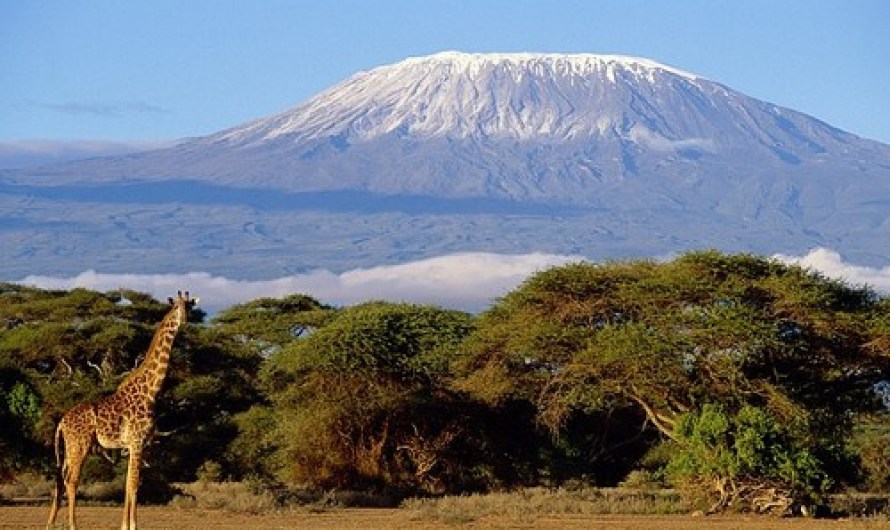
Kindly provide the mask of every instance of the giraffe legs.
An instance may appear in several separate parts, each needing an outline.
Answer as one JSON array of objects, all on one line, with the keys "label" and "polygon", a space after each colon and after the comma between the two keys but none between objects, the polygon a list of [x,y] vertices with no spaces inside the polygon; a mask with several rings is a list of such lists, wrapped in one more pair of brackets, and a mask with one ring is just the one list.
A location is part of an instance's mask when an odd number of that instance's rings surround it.
[{"label": "giraffe legs", "polygon": [[64,458],[52,497],[52,504],[47,529],[54,525],[59,505],[59,499],[62,487],[64,487],[68,501],[68,522],[70,530],[76,530],[75,510],[76,506],[76,495],[83,463],[88,453],[92,440],[90,435],[84,435],[63,430],[62,433],[65,440],[65,451]]},{"label": "giraffe legs", "polygon": [[60,423],[55,432],[54,445],[54,449],[56,457],[56,465],[53,488],[51,495],[51,507],[48,521],[46,526],[47,530],[51,528],[55,523],[63,487],[64,487],[61,467],[60,442],[62,427]]},{"label": "giraffe legs", "polygon": [[129,447],[129,455],[123,516],[121,530],[136,530],[137,495],[139,483],[140,468],[142,461],[142,446]]},{"label": "giraffe legs", "polygon": [[62,479],[57,470],[57,475],[55,479],[51,497],[51,507],[48,521],[46,527],[48,530],[54,526],[59,506],[59,501],[63,487]]},{"label": "giraffe legs", "polygon": [[[55,522],[60,502],[61,491],[64,486],[68,502],[68,523],[71,530],[77,530],[75,515],[76,503],[76,494],[84,461],[92,444],[92,436],[67,430],[62,427],[62,436],[64,440],[64,457],[52,496],[51,510],[47,524],[47,529],[52,528]],[[142,448],[141,445],[129,448],[129,455],[123,515],[121,530],[136,530],[136,520],[137,494],[139,482],[140,468],[142,461]]]}]

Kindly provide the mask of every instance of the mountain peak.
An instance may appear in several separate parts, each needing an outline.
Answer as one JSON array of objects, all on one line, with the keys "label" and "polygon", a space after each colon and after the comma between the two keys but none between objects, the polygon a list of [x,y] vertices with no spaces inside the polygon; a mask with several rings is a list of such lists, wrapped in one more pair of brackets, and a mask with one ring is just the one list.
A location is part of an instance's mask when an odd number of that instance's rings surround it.
[{"label": "mountain peak", "polygon": [[[671,200],[681,189],[697,193],[712,185],[722,194],[728,181],[764,179],[750,189],[773,191],[793,205],[797,199],[799,183],[777,186],[772,180],[858,178],[865,174],[887,175],[888,147],[858,139],[803,114],[748,97],[720,84],[647,59],[618,55],[521,53],[464,53],[452,51],[408,59],[358,73],[287,111],[155,152],[50,168],[53,174],[159,179],[186,175],[218,184],[309,192],[354,189],[378,194],[444,197],[494,197],[499,200],[598,205],[609,189],[635,190],[622,198],[629,204],[644,204],[642,188],[654,202]],[[708,195],[702,204],[721,204],[723,199]],[[799,216],[795,207],[786,206],[792,218]],[[807,193],[818,194],[816,185],[808,184]]]},{"label": "mountain peak", "polygon": [[428,56],[411,58],[358,73],[291,110],[225,132],[212,139],[238,143],[253,143],[285,137],[295,141],[335,137],[350,143],[361,142],[391,134],[457,138],[478,137],[496,137],[522,139],[537,137],[562,139],[602,135],[623,119],[623,111],[634,92],[651,93],[659,86],[689,86],[688,90],[696,90],[701,77],[648,59],[617,55],[527,53],[467,53],[448,51]]},{"label": "mountain peak", "polygon": [[537,53],[527,52],[505,53],[471,53],[456,51],[444,51],[426,56],[412,57],[382,68],[408,66],[419,64],[448,64],[459,70],[479,72],[488,67],[510,67],[516,69],[535,69],[548,68],[554,72],[566,71],[581,75],[586,75],[604,71],[608,72],[610,78],[614,83],[614,68],[620,68],[641,73],[655,70],[659,70],[695,80],[700,76],[645,58],[621,55],[582,53]]}]

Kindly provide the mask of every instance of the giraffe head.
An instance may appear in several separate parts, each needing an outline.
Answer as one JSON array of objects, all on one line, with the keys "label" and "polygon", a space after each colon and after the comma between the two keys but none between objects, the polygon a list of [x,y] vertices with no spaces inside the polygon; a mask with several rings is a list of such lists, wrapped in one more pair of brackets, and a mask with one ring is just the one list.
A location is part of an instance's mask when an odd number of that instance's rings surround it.
[{"label": "giraffe head", "polygon": [[199,298],[191,298],[188,291],[183,292],[178,290],[176,298],[171,297],[167,299],[172,307],[172,310],[176,312],[178,319],[180,323],[185,323],[187,320],[188,311],[199,303]]}]

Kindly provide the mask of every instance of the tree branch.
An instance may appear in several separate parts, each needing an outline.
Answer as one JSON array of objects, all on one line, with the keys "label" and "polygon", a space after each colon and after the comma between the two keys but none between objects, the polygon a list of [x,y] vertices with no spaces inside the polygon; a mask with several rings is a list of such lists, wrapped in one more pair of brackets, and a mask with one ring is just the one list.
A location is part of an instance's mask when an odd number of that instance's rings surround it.
[{"label": "tree branch", "polygon": [[636,393],[632,392],[627,392],[628,397],[642,407],[647,417],[663,435],[674,441],[679,441],[673,432],[676,423],[675,419],[659,413]]}]

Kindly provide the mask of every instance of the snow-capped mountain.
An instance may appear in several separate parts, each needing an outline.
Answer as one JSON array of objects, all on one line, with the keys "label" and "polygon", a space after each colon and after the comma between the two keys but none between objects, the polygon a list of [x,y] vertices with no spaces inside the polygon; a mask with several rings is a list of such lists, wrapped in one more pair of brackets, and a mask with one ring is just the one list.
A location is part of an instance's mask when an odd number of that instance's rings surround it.
[{"label": "snow-capped mountain", "polygon": [[[184,203],[227,209],[227,215],[262,230],[222,236],[223,216],[202,219],[190,233],[201,232],[203,249],[225,248],[233,256],[258,244],[275,256],[288,256],[286,226],[306,234],[305,226],[340,226],[344,213],[362,216],[361,228],[348,221],[315,242],[326,249],[337,240],[337,260],[392,262],[455,250],[544,251],[602,256],[649,255],[705,246],[764,252],[804,251],[815,245],[830,246],[868,263],[890,257],[890,146],[858,137],[801,113],[752,98],[703,77],[643,58],[585,54],[473,54],[448,52],[406,60],[359,73],[287,111],[165,149],[117,157],[99,158],[0,175],[0,194],[68,200],[81,193],[96,202]],[[350,244],[382,232],[394,240],[352,254]],[[321,252],[310,250],[302,265],[328,266]],[[132,217],[116,213],[109,231],[122,231]],[[138,198],[128,198],[122,183],[141,185]],[[307,220],[309,211],[341,217]],[[485,215],[511,216],[509,223],[493,222]],[[128,236],[143,244],[150,235],[135,236],[131,229]],[[163,223],[169,216],[149,217],[148,223]],[[491,222],[490,232],[479,234],[479,227]],[[554,228],[554,215],[562,216],[560,228]],[[22,209],[15,222],[30,215]],[[392,214],[402,215],[394,228]]]},{"label": "snow-capped mountain", "polygon": [[613,185],[656,184],[667,194],[716,181],[725,190],[725,180],[767,179],[770,183],[797,175],[813,181],[815,173],[886,171],[890,148],[841,131],[803,114],[744,96],[718,83],[646,59],[604,55],[508,54],[468,54],[449,52],[404,61],[357,74],[288,111],[167,149],[137,155],[75,163],[42,172],[56,181],[190,178],[230,186],[306,191],[359,189],[384,194],[413,194],[455,197],[491,197],[583,203],[600,199],[605,188]]},{"label": "snow-capped mountain", "polygon": [[602,135],[617,117],[604,106],[619,83],[695,83],[696,76],[643,59],[597,55],[469,54],[446,52],[428,57],[412,58],[396,64],[361,73],[311,99],[296,109],[222,133],[214,138],[242,144],[268,141],[283,137],[296,141],[340,137],[358,143],[394,133],[419,137],[533,139],[545,137],[557,141]]}]

